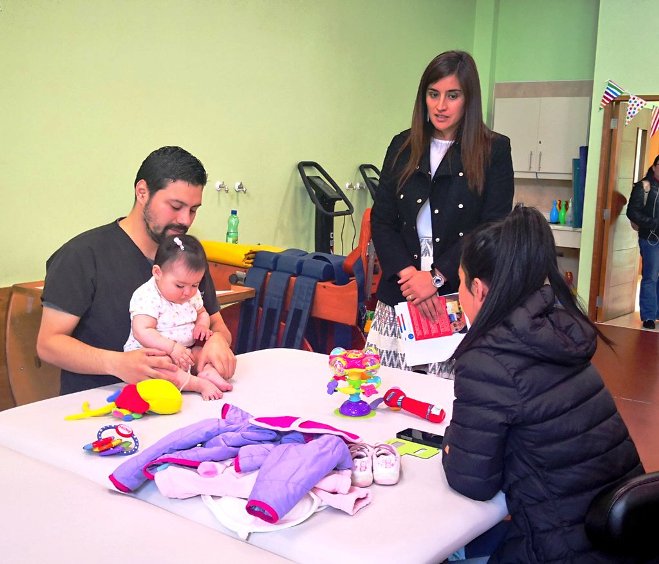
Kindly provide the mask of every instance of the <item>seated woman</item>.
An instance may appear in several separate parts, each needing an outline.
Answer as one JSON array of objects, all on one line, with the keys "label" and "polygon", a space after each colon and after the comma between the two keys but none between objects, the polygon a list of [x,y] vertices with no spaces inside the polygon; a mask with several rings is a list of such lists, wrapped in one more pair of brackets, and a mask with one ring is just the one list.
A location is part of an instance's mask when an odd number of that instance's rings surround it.
[{"label": "seated woman", "polygon": [[490,500],[500,489],[505,493],[511,521],[505,537],[488,562],[606,562],[608,557],[593,550],[584,531],[584,517],[594,496],[612,483],[644,472],[635,447],[610,395],[591,360],[596,349],[598,330],[582,311],[558,269],[553,235],[543,215],[533,208],[516,207],[507,218],[478,229],[466,237],[459,272],[461,305],[473,325],[455,352],[455,398],[451,423],[445,435],[443,464],[449,485],[464,496],[479,500]]}]

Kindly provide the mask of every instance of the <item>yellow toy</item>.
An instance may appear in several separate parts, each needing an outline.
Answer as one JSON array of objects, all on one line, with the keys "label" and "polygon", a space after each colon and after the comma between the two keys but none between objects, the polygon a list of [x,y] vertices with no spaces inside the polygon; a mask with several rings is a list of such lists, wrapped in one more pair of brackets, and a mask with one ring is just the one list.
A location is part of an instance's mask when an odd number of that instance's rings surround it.
[{"label": "yellow toy", "polygon": [[177,413],[182,407],[182,394],[173,383],[163,379],[148,379],[135,384],[126,385],[123,389],[117,391],[107,398],[108,405],[94,410],[89,409],[89,402],[84,402],[82,406],[82,413],[66,416],[65,420],[74,420],[103,415],[110,413],[114,416],[126,421],[140,418],[147,412],[159,414],[170,414]]}]

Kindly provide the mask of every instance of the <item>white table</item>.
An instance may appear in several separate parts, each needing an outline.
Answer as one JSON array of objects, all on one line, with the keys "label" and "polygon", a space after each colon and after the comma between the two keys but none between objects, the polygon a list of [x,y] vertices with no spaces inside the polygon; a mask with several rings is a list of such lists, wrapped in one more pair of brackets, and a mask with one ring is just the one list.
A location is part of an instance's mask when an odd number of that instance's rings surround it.
[{"label": "white table", "polygon": [[116,564],[120,562],[193,562],[197,564],[217,564],[217,553],[231,554],[234,560],[248,564],[283,562],[287,560],[184,518],[165,511],[134,498],[115,492],[77,475],[0,446],[0,482],[5,485],[0,506],[0,542],[3,563],[12,564],[92,562],[96,564]]},{"label": "white table", "polygon": [[[362,562],[438,562],[501,520],[507,513],[502,493],[489,502],[472,501],[454,492],[447,486],[439,455],[427,460],[404,456],[401,481],[395,486],[372,486],[373,502],[352,517],[331,508],[321,512],[296,527],[268,533],[252,533],[249,543],[297,562],[334,563],[340,559]],[[225,400],[256,416],[295,415],[320,421],[357,433],[370,444],[393,438],[396,432],[408,427],[442,433],[451,415],[454,383],[436,377],[386,368],[380,370],[383,391],[397,385],[411,397],[440,405],[447,411],[447,421],[439,426],[404,412],[395,412],[381,405],[374,418],[355,419],[338,416],[335,411],[347,396],[341,394],[327,395],[326,386],[331,377],[326,356],[297,350],[272,349],[239,356],[233,391],[220,401],[203,402],[197,394],[186,394],[182,412],[169,416],[149,415],[131,424],[142,445],[147,447],[169,432],[208,417],[217,417]],[[0,445],[58,469],[62,469],[112,489],[107,477],[121,461],[116,457],[95,457],[82,451],[82,445],[92,441],[100,427],[118,421],[108,416],[75,421],[64,421],[65,415],[79,412],[83,401],[89,401],[92,407],[102,406],[110,392],[119,386],[109,386],[22,406],[0,413]],[[172,500],[162,497],[153,483],[148,483],[136,492],[136,497],[211,528],[233,535],[219,524],[199,498]],[[126,499],[127,511],[140,512],[133,499]],[[146,504],[141,504],[145,512],[154,510]]]}]

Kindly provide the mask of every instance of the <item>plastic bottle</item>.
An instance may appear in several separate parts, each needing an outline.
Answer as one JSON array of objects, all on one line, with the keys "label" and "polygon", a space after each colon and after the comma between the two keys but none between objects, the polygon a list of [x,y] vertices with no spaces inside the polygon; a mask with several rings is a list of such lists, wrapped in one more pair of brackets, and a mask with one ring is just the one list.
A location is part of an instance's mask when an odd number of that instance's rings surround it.
[{"label": "plastic bottle", "polygon": [[237,210],[233,209],[235,210],[231,210],[231,213],[228,219],[228,224],[226,238],[226,242],[231,243],[238,243],[238,231],[239,219],[237,214]]},{"label": "plastic bottle", "polygon": [[572,203],[572,199],[570,199],[569,202],[567,210],[565,216],[565,224],[570,227],[574,227],[574,217]]},{"label": "plastic bottle", "polygon": [[559,201],[559,222],[562,226],[566,223],[567,201],[563,201],[561,206],[560,199]]},{"label": "plastic bottle", "polygon": [[557,200],[553,200],[553,204],[550,212],[549,221],[550,223],[554,224],[558,223],[559,219],[559,214],[557,206]]}]

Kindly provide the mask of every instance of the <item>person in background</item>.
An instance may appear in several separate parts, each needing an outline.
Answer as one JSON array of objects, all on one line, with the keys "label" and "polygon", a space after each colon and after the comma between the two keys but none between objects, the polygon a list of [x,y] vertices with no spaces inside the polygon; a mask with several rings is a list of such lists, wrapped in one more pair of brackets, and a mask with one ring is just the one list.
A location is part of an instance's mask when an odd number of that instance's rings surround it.
[{"label": "person in background", "polygon": [[591,361],[597,345],[598,331],[579,305],[558,268],[553,234],[544,216],[534,208],[517,207],[507,218],[473,231],[465,240],[461,262],[459,297],[472,326],[455,351],[454,401],[451,422],[445,433],[443,465],[447,481],[454,490],[475,500],[488,500],[503,490],[511,518],[502,540],[488,562],[607,562],[607,557],[593,549],[585,533],[584,520],[591,501],[600,491],[616,482],[643,473],[637,450],[608,390]]},{"label": "person in background", "polygon": [[[137,173],[134,185],[134,204],[128,216],[78,235],[65,244],[48,259],[45,284],[42,296],[43,312],[37,343],[37,351],[41,359],[61,368],[61,395],[119,382],[133,383],[150,378],[162,378],[162,371],[170,371],[174,379],[178,369],[165,352],[154,348],[144,348],[128,352],[122,352],[130,331],[130,320],[127,314],[132,293],[151,277],[154,257],[159,244],[167,235],[180,235],[188,231],[202,202],[203,189],[207,181],[206,171],[198,159],[180,147],[163,147],[154,151],[144,160]],[[231,378],[235,370],[236,360],[230,348],[231,336],[221,317],[212,280],[208,270],[199,286],[213,333],[202,350],[198,362],[198,370],[203,370],[210,362],[224,379]],[[225,391],[232,387],[225,383]]]},{"label": "person in background", "polygon": [[[437,321],[439,302],[437,296],[456,292],[458,288],[458,266],[463,237],[482,223],[502,218],[511,211],[514,189],[510,139],[488,129],[483,121],[479,75],[473,58],[467,52],[449,51],[437,56],[428,64],[421,77],[413,109],[411,128],[395,136],[388,147],[371,215],[372,238],[383,273],[377,291],[378,302],[367,341],[379,348],[382,365],[406,369],[413,368],[406,364],[393,307],[404,299],[417,306],[424,317]],[[424,367],[429,373],[450,374],[450,367],[438,362]]]},{"label": "person in background", "polygon": [[191,235],[167,236],[159,246],[154,259],[153,276],[133,293],[130,303],[131,332],[123,350],[128,351],[149,347],[165,352],[179,369],[172,380],[170,371],[162,371],[163,377],[176,383],[183,381],[179,390],[200,392],[204,400],[220,399],[226,383],[211,363],[207,363],[202,371],[197,371],[196,366],[204,345],[211,336],[210,317],[204,306],[199,286],[208,267],[204,250],[200,242]]},{"label": "person in background", "polygon": [[656,325],[655,321],[659,319],[659,172],[659,154],[642,180],[634,184],[627,207],[627,216],[637,230],[640,252],[642,260],[642,276],[639,293],[639,304],[640,316],[644,329],[655,329]]}]

